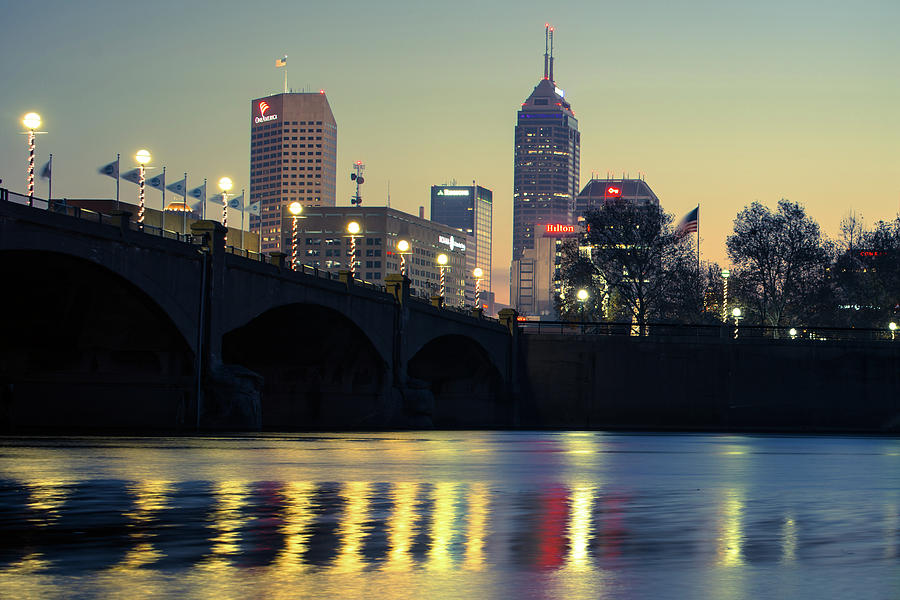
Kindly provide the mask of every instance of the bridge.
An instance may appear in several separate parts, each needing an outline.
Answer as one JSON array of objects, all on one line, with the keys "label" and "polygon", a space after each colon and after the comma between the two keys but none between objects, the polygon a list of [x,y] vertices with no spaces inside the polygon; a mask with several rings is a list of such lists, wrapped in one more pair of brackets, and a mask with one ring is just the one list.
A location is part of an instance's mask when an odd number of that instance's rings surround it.
[{"label": "bridge", "polygon": [[306,267],[293,272],[282,254],[263,256],[225,246],[225,228],[213,221],[196,221],[189,236],[138,226],[125,211],[106,215],[28,198],[0,189],[0,270],[5,291],[0,302],[4,322],[0,347],[0,421],[13,430],[37,423],[48,427],[210,429],[443,426],[448,427],[499,426],[515,422],[515,313],[508,311],[501,322],[411,296],[408,278],[389,275],[384,288],[353,279],[348,271],[335,274]]},{"label": "bridge", "polygon": [[407,278],[390,274],[383,287],[307,267],[293,272],[280,252],[265,256],[225,246],[224,230],[216,221],[196,221],[189,236],[136,225],[126,212],[102,214],[25,197],[0,189],[0,403],[0,429],[20,431],[30,428],[157,430],[524,427],[822,431],[900,431],[900,342],[892,331],[799,329],[796,333],[748,328],[650,325],[648,335],[635,337],[630,323],[519,323],[514,310],[501,311],[499,321],[411,296]]}]

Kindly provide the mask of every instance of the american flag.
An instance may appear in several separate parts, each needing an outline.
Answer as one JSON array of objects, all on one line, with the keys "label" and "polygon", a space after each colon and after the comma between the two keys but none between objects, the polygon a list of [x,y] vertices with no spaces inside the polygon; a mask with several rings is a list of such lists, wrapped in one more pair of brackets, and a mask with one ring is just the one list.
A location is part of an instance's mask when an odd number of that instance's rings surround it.
[{"label": "american flag", "polygon": [[686,235],[690,233],[697,232],[699,228],[699,204],[697,207],[685,215],[679,223],[676,229],[675,233],[679,235]]}]

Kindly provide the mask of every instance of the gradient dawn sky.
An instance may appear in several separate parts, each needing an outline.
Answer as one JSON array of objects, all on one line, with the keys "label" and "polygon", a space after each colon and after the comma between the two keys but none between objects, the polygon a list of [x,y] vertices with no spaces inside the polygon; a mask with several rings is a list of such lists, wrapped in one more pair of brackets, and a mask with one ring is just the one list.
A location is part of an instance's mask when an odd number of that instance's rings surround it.
[{"label": "gradient dawn sky", "polygon": [[[123,154],[123,171],[141,146],[153,152],[153,165],[167,166],[171,181],[187,170],[190,185],[231,175],[238,189],[249,186],[249,100],[282,89],[282,72],[274,68],[275,59],[287,53],[289,85],[296,91],[325,89],[338,124],[338,205],[349,205],[351,163],[366,162],[365,205],[385,205],[389,185],[392,206],[412,213],[428,202],[431,184],[476,181],[494,191],[494,292],[505,301],[511,248],[513,137],[517,109],[542,76],[543,26],[548,21],[556,27],[556,79],[575,109],[582,135],[582,187],[594,173],[641,174],[677,219],[700,202],[703,257],[725,263],[724,242],[737,212],[755,199],[772,206],[782,197],[801,202],[829,235],[836,236],[839,220],[853,208],[869,222],[896,217],[900,203],[900,3],[896,0],[820,0],[569,2],[406,2],[186,1],[173,2],[6,2],[1,27],[0,176],[12,191],[24,190],[26,141],[20,119],[29,110],[41,113],[47,133],[38,137],[38,166],[54,153],[54,197],[114,197],[114,181],[96,174],[97,168]],[[137,186],[122,182],[122,197],[137,196]],[[159,192],[150,190],[150,207],[159,206]],[[39,180],[36,194],[46,196],[46,184]]]}]

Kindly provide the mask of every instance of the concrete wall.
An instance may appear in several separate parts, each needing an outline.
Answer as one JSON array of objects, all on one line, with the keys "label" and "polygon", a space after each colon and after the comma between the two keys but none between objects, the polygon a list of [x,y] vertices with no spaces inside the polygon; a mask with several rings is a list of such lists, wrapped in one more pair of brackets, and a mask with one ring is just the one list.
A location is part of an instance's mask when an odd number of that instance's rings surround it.
[{"label": "concrete wall", "polygon": [[900,431],[900,343],[880,342],[867,343],[785,340],[682,339],[554,335],[522,335],[523,366],[527,374],[523,382],[522,425],[526,427],[690,429],[742,429],[820,431],[839,430]]}]

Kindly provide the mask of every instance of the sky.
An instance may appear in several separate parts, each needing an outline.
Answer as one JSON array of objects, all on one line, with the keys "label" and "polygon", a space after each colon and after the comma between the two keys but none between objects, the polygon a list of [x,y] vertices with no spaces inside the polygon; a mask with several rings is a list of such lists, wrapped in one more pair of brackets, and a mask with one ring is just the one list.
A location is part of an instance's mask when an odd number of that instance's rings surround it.
[{"label": "sky", "polygon": [[[421,204],[428,207],[430,185],[475,180],[494,191],[493,287],[499,301],[506,301],[511,250],[513,142],[516,112],[542,76],[545,21],[555,26],[555,77],[578,117],[581,134],[581,186],[594,174],[642,175],[675,219],[700,204],[701,257],[727,265],[725,241],[738,211],[755,200],[773,207],[781,197],[800,202],[829,236],[836,237],[840,220],[853,209],[867,224],[896,217],[900,208],[900,47],[900,3],[895,0],[815,0],[579,2],[484,1],[426,2],[167,1],[148,2],[5,2],[0,30],[0,175],[4,187],[24,192],[27,149],[20,118],[30,110],[42,114],[46,133],[37,138],[37,165],[54,153],[54,197],[114,197],[114,181],[96,172],[121,152],[125,171],[136,150],[146,147],[171,174],[189,173],[189,185],[229,175],[237,188],[249,188],[249,101],[283,89],[282,71],[274,69],[274,60],[287,53],[289,85],[295,91],[325,91],[338,123],[338,205],[350,205],[352,163],[365,162],[364,205],[385,205],[389,186],[392,207],[415,214]],[[150,191],[149,206],[159,207],[159,192]],[[123,182],[123,199],[138,188]],[[38,181],[36,195],[46,196],[46,183]]]}]

